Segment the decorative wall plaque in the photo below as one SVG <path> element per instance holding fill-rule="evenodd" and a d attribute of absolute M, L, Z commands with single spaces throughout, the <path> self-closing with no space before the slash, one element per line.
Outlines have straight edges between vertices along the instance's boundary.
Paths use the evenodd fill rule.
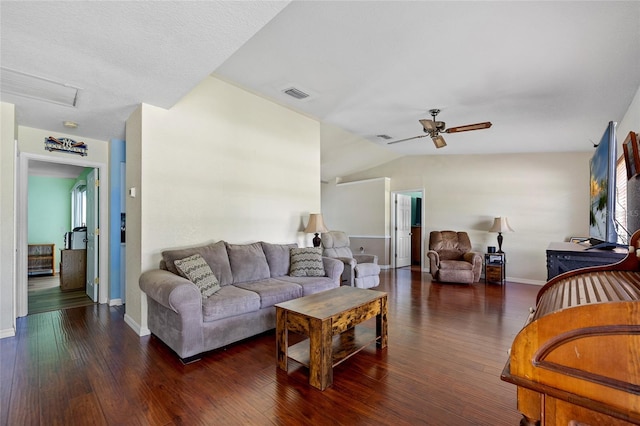
<path fill-rule="evenodd" d="M 57 139 L 50 136 L 45 139 L 45 149 L 48 151 L 60 151 L 78 154 L 82 156 L 86 156 L 88 149 L 87 145 L 83 142 L 77 142 L 71 139 L 67 138 L 63 138 Z"/>

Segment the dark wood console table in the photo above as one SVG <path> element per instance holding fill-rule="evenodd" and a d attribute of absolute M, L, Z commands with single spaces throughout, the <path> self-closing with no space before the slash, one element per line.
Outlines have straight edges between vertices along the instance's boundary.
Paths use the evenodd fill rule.
<path fill-rule="evenodd" d="M 616 248 L 612 250 L 594 249 L 588 249 L 588 245 L 579 244 L 568 242 L 555 242 L 550 244 L 547 250 L 547 267 L 548 275 L 547 280 L 551 280 L 555 276 L 568 271 L 586 267 L 604 265 L 620 262 L 629 252 L 626 248 Z"/>

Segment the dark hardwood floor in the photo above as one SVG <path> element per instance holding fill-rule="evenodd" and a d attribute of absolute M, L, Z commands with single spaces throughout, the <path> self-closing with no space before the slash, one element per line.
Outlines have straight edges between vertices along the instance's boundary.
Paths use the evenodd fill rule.
<path fill-rule="evenodd" d="M 84 289 L 68 291 L 62 292 L 60 286 L 60 275 L 52 276 L 28 277 L 28 313 L 29 315 L 74 307 L 78 307 L 90 305 L 94 303 L 87 295 Z"/>
<path fill-rule="evenodd" d="M 516 410 L 516 387 L 499 379 L 512 340 L 523 325 L 539 287 L 515 283 L 460 285 L 431 283 L 429 274 L 406 268 L 394 271 L 383 271 L 380 289 L 389 292 L 389 346 L 382 351 L 370 346 L 334 368 L 334 385 L 322 392 L 308 386 L 306 369 L 292 362 L 287 373 L 276 368 L 274 332 L 270 332 L 208 354 L 200 361 L 183 366 L 175 354 L 154 336 L 139 337 L 123 321 L 123 306 L 94 305 L 32 315 L 18 319 L 17 336 L 0 340 L 0 425 L 350 425 L 517 425 L 521 417 Z"/>

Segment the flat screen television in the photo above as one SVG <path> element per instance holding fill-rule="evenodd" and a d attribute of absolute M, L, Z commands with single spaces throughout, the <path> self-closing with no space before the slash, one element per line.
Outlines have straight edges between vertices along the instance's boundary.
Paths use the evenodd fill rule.
<path fill-rule="evenodd" d="M 615 222 L 616 174 L 617 149 L 616 128 L 617 123 L 610 121 L 590 161 L 590 202 L 589 237 L 592 248 L 602 248 L 611 249 L 620 245 L 617 243 L 618 237 Z"/>

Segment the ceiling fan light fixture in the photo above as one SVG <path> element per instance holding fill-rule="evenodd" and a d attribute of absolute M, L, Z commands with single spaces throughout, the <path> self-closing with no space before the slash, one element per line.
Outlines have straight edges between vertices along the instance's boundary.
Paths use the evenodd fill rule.
<path fill-rule="evenodd" d="M 446 146 L 447 145 L 445 140 L 444 139 L 441 135 L 437 135 L 432 137 L 432 141 L 433 141 L 436 148 L 442 148 Z"/>
<path fill-rule="evenodd" d="M 437 130 L 437 124 L 434 120 L 426 119 L 422 119 L 418 121 L 423 125 L 424 131 L 428 133 Z"/>

